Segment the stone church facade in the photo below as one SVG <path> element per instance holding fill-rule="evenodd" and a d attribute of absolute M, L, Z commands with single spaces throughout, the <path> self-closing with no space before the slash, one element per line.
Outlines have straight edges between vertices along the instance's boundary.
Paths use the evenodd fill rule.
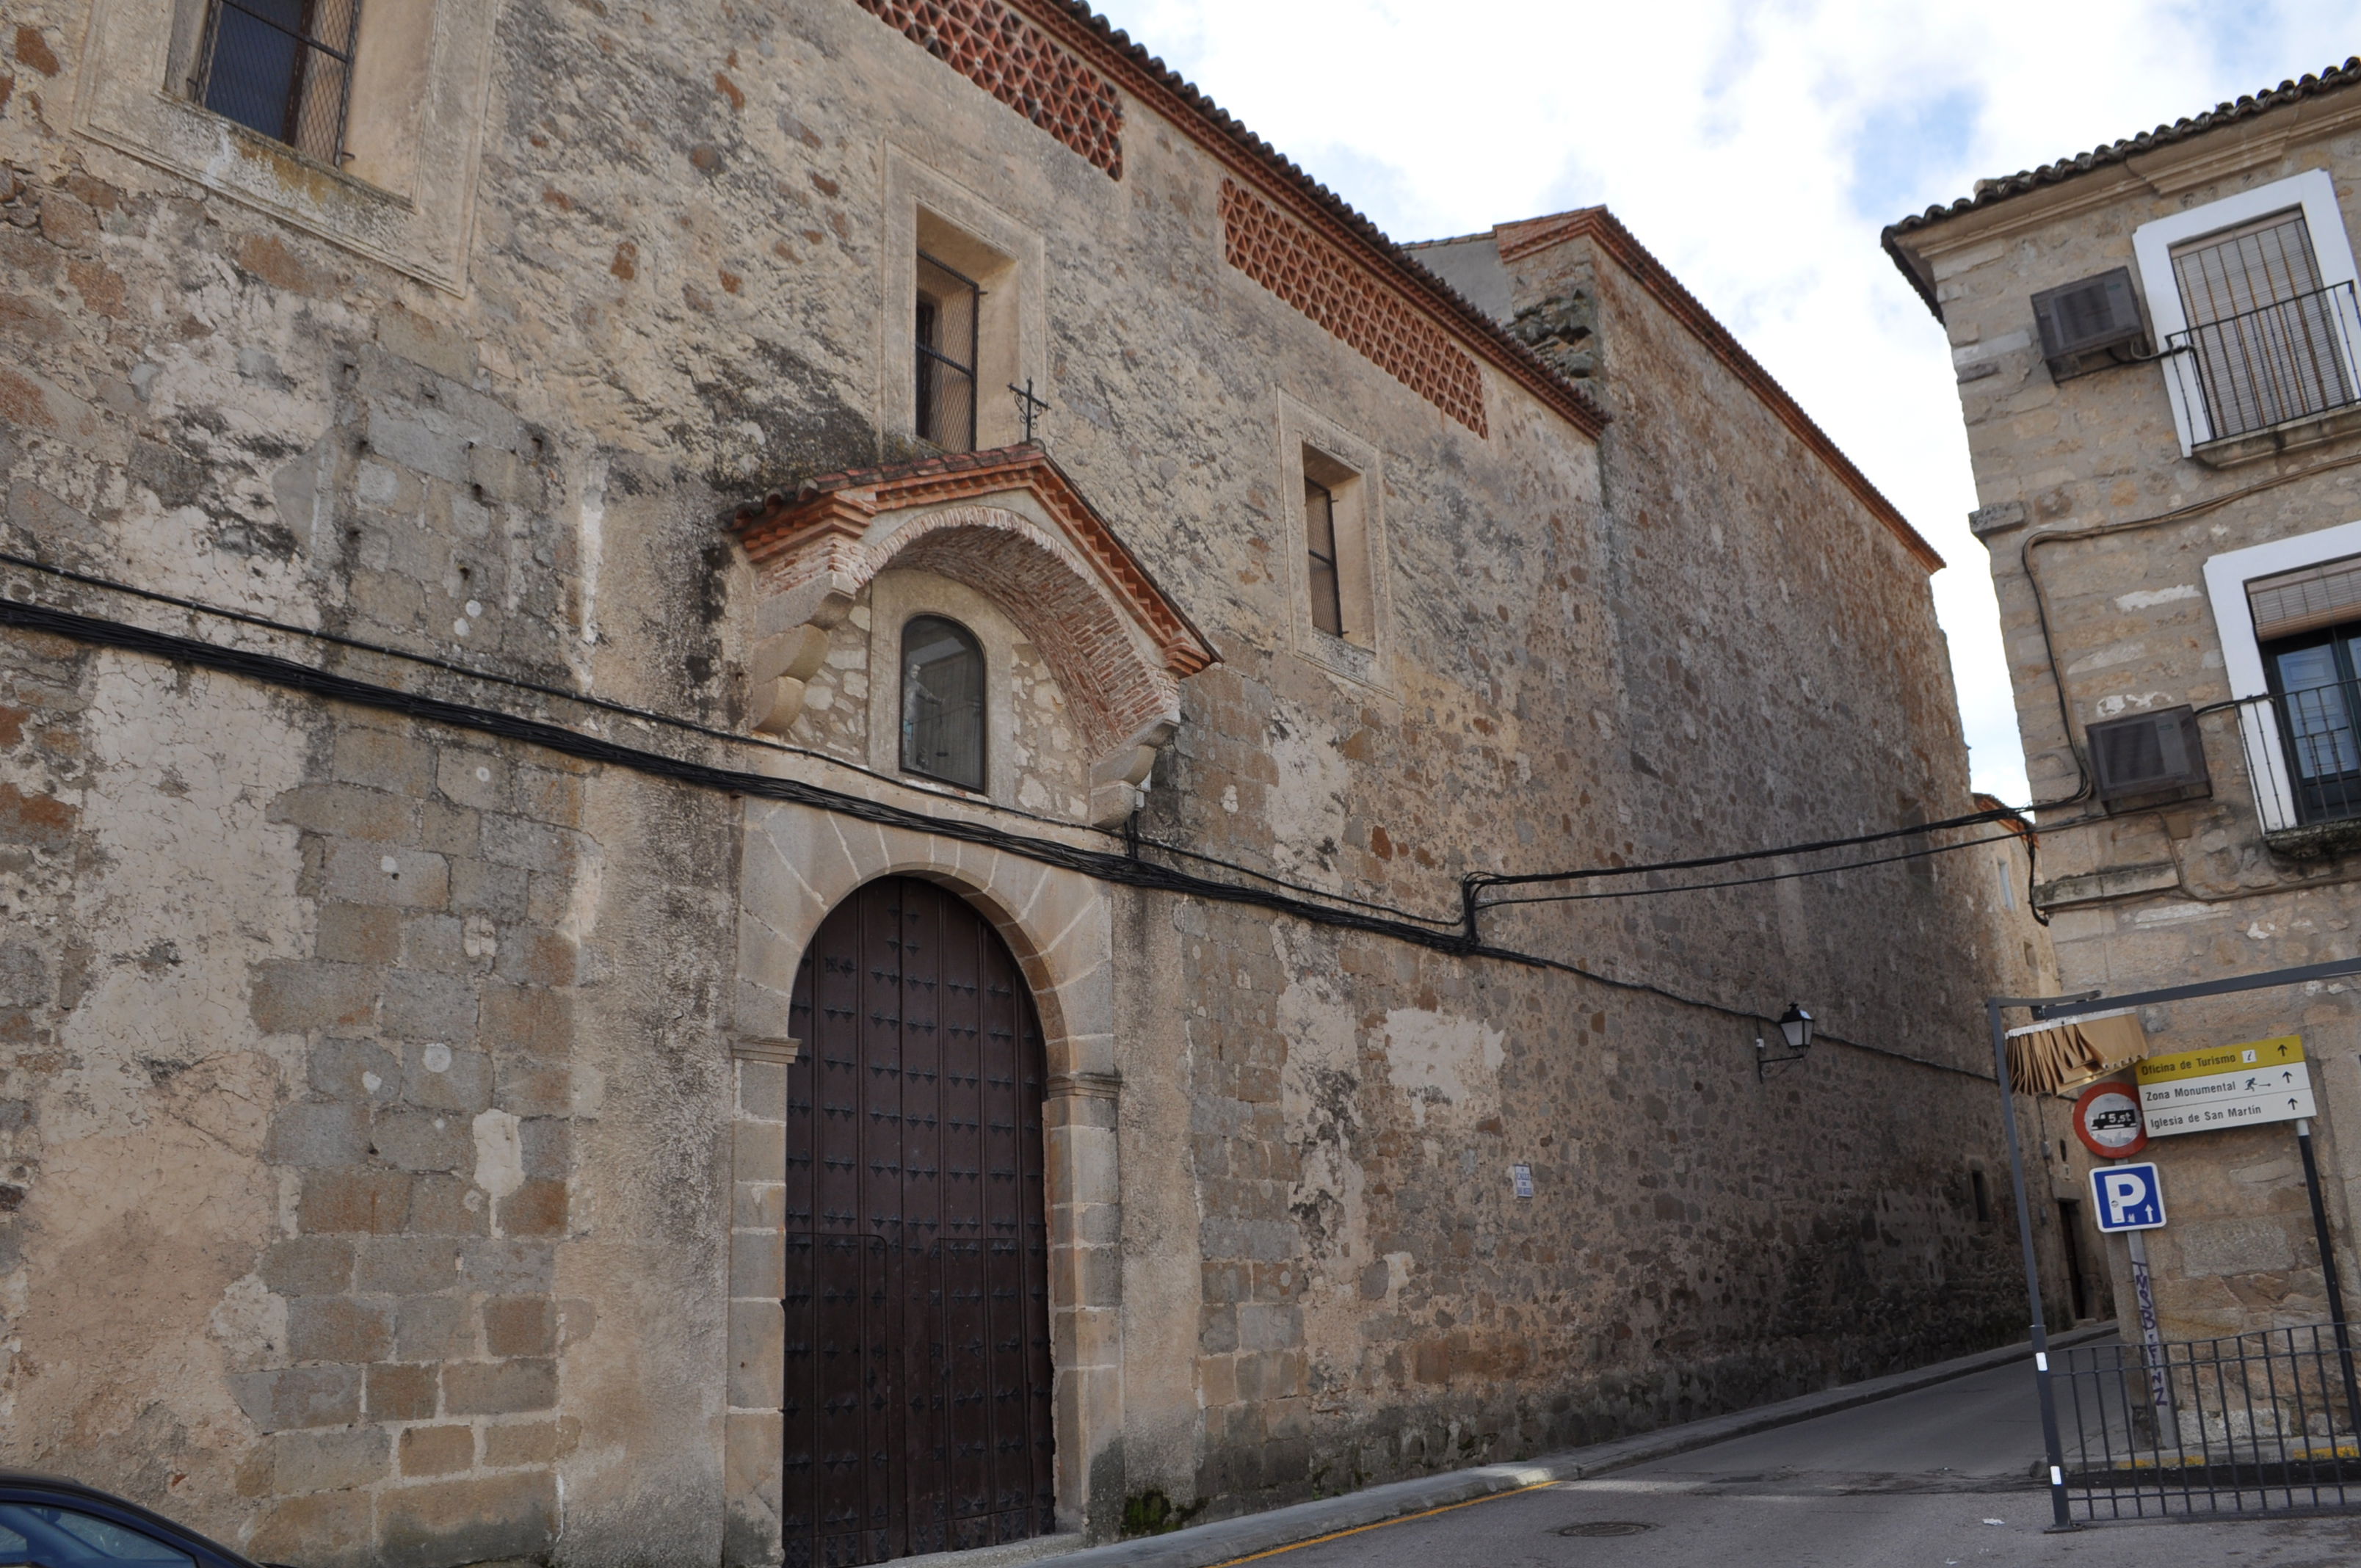
<path fill-rule="evenodd" d="M 1057 0 L 807 0 L 774 5 L 23 0 L 0 36 L 0 1460 L 115 1486 L 276 1563 L 832 1563 L 1162 1527 L 1728 1409 L 2008 1338 L 2021 1320 L 1977 1001 L 2044 982 L 2017 840 L 1954 829 L 1925 858 L 1691 894 L 1648 877 L 1544 885 L 1619 896 L 1541 904 L 1477 880 L 1845 838 L 1973 811 L 1923 540 L 1637 241 L 1597 210 L 1404 252 L 1118 34 Z M 1764 1076 L 1754 1036 L 1793 999 L 1822 1022 L 1809 1058 Z"/>

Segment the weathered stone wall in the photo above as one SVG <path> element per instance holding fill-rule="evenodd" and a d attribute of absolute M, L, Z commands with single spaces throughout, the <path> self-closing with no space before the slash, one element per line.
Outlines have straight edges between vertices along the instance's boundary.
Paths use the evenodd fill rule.
<path fill-rule="evenodd" d="M 1062 1512 L 1102 1534 L 1151 1499 L 1217 1513 L 1720 1409 L 2004 1337 L 2019 1316 L 2004 1229 L 1969 1213 L 1969 1162 L 1999 1168 L 1972 997 L 2025 982 L 2026 933 L 1993 905 L 1993 850 L 1760 890 L 1488 915 L 1494 941 L 1739 1009 L 1813 1003 L 1836 1042 L 1760 1086 L 1746 1022 L 1665 996 L 1049 872 L 1010 855 L 576 762 L 513 740 L 12 630 L 0 666 L 5 1377 L 0 1458 L 120 1486 L 269 1558 L 338 1563 L 774 1561 L 775 1346 L 763 1341 L 776 1064 L 731 1055 L 742 915 L 802 934 L 860 879 L 913 870 L 954 883 L 990 909 L 1036 982 L 1051 1046 L 1050 1164 Z M 1617 423 L 1603 450 L 1499 366 L 1440 342 L 1390 372 L 1231 265 L 1221 209 L 1228 165 L 1145 102 L 1126 97 L 1117 180 L 851 3 L 666 16 L 518 0 L 483 27 L 481 151 L 463 190 L 436 170 L 408 231 L 335 178 L 237 137 L 228 163 L 192 172 L 92 112 L 93 80 L 170 6 L 32 0 L 0 36 L 0 470 L 10 552 L 526 683 L 506 685 L 7 569 L 8 592 L 920 809 L 1011 819 L 834 762 L 683 734 L 568 701 L 570 691 L 742 732 L 759 593 L 722 514 L 775 485 L 912 451 L 892 287 L 919 203 L 1014 258 L 1012 362 L 1038 381 L 1055 458 L 1217 647 L 1149 790 L 1146 835 L 1319 888 L 1455 921 L 1459 875 L 1761 845 L 1966 810 L 1964 766 L 1921 570 L 1651 303 L 1601 273 Z M 1311 421 L 1372 458 L 1381 636 L 1346 655 L 1302 633 L 1284 432 Z M 973 610 L 1026 709 L 1022 760 L 990 799 L 1052 818 L 1026 828 L 1093 848 L 1069 707 L 1042 655 Z M 878 754 L 872 655 L 848 617 L 795 741 L 849 761 Z M 472 214 L 456 262 L 433 249 L 445 209 Z"/>
<path fill-rule="evenodd" d="M 1928 261 L 1950 342 L 1982 510 L 1973 520 L 1989 552 L 2035 797 L 2060 804 L 2041 815 L 2044 893 L 2064 986 L 2122 992 L 2342 958 L 2354 952 L 2355 864 L 2350 853 L 2267 845 L 2234 709 L 2201 717 L 2212 787 L 2207 797 L 2112 812 L 2087 797 L 2085 726 L 2155 708 L 2225 706 L 2233 695 L 2202 569 L 2217 554 L 2351 521 L 2361 510 L 2351 436 L 2220 466 L 2180 455 L 2162 365 L 2138 362 L 2056 381 L 2044 362 L 2030 295 L 2129 265 L 2138 225 L 2311 170 L 2329 170 L 2350 233 L 2361 147 L 2350 129 L 2361 106 L 2350 90 L 2245 121 L 1906 235 L 1904 243 Z M 2150 1149 L 2163 1169 L 2173 1223 L 2149 1242 L 2167 1335 L 2199 1338 L 2326 1316 L 2322 1271 L 2290 1125 L 2160 1139 Z M 2337 982 L 2147 1009 L 2143 1016 L 2158 1053 L 2300 1032 L 2312 1059 L 2330 1209 L 2338 1235 L 2349 1239 L 2361 1100 L 2352 987 Z M 2117 1300 L 2132 1310 L 2117 1244 Z"/>

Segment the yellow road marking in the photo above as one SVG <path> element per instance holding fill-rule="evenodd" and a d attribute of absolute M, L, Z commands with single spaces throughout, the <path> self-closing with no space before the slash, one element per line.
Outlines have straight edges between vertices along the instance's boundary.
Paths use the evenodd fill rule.
<path fill-rule="evenodd" d="M 1558 1486 L 1559 1482 L 1554 1480 L 1536 1484 L 1343 1530 L 1336 1531 L 1216 1563 L 1213 1568 L 1232 1568 L 1296 1550 L 1391 1526 Z"/>

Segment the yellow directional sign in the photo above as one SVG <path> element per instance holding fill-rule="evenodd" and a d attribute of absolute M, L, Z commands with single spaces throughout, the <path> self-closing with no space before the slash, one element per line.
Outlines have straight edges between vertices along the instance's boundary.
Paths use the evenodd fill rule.
<path fill-rule="evenodd" d="M 2206 1047 L 2168 1055 L 2156 1055 L 2140 1061 L 2136 1067 L 2138 1081 L 2143 1085 L 2177 1080 L 2216 1076 L 2252 1069 L 2259 1066 L 2283 1065 L 2305 1060 L 2301 1036 L 2288 1036 L 2239 1045 Z"/>
<path fill-rule="evenodd" d="M 2310 1117 L 2316 1114 L 2308 1066 L 2300 1036 L 2289 1036 L 2225 1047 L 2213 1047 L 2149 1058 L 2136 1066 L 2144 1123 L 2151 1137 Z"/>

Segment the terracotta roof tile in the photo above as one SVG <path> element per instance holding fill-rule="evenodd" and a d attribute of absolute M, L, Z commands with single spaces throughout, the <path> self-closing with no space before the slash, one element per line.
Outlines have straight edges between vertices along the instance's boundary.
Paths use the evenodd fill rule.
<path fill-rule="evenodd" d="M 1937 203 L 1885 227 L 1882 236 L 1884 247 L 1939 319 L 1940 312 L 1930 282 L 1905 260 L 1897 237 L 1962 214 L 1982 209 L 2032 191 L 2069 180 L 2304 100 L 2361 83 L 2361 55 L 2339 66 L 2282 82 L 2276 88 L 2220 104 L 2210 111 L 2074 156 L 2007 176 L 1978 180 L 1973 193 L 1946 205 Z"/>
<path fill-rule="evenodd" d="M 863 468 L 844 470 L 808 477 L 800 482 L 794 492 L 774 491 L 757 500 L 745 501 L 735 509 L 730 521 L 740 527 L 818 495 L 907 479 L 1001 467 L 1019 468 L 1035 460 L 1048 460 L 1046 449 L 1037 441 L 983 450 L 946 454 Z"/>
<path fill-rule="evenodd" d="M 1590 435 L 1597 435 L 1611 417 L 1577 385 L 1565 377 L 1388 236 L 1359 212 L 1081 0 L 1008 0 L 1038 21 L 1062 21 L 1076 36 L 1068 40 L 1093 44 L 1103 66 L 1121 67 L 1125 86 L 1162 113 L 1183 112 L 1212 132 L 1209 141 L 1224 142 L 1282 188 L 1298 195 L 1361 247 L 1364 257 L 1447 320 L 1499 367 L 1507 371 Z"/>

